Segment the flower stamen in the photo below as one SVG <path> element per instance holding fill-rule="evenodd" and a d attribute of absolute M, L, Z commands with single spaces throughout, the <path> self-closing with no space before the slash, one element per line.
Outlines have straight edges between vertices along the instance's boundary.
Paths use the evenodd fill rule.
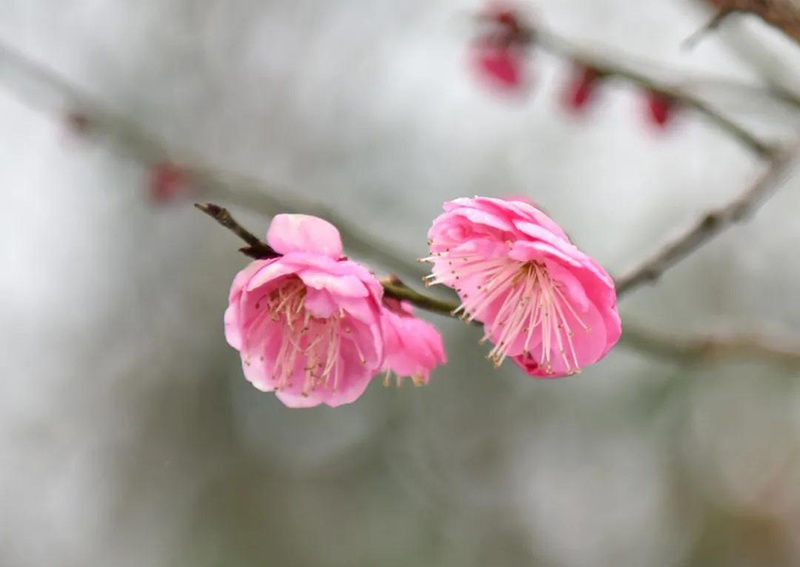
<path fill-rule="evenodd" d="M 428 277 L 428 283 L 452 285 L 454 280 L 479 282 L 474 287 L 478 292 L 472 296 L 462 295 L 462 302 L 453 313 L 468 321 L 487 319 L 486 314 L 494 312 L 481 341 L 490 340 L 495 344 L 486 357 L 498 368 L 511 352 L 517 352 L 522 341 L 522 354 L 529 356 L 535 339 L 539 340 L 538 364 L 549 374 L 554 373 L 554 361 L 559 359 L 568 375 L 581 371 L 574 340 L 573 326 L 577 324 L 585 333 L 590 330 L 566 296 L 561 283 L 552 279 L 546 265 L 538 261 L 520 262 L 505 257 L 484 259 L 474 256 L 472 252 L 460 252 L 455 250 L 440 252 L 435 259 L 447 259 L 447 266 Z"/>

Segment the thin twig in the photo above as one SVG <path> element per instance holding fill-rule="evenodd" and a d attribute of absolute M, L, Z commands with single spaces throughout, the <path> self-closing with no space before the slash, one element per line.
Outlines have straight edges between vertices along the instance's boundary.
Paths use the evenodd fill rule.
<path fill-rule="evenodd" d="M 443 315 L 455 317 L 454 312 L 458 308 L 458 304 L 439 299 L 428 296 L 409 287 L 395 276 L 390 276 L 380 280 L 386 295 L 396 299 L 409 301 L 418 308 Z"/>
<path fill-rule="evenodd" d="M 212 203 L 208 203 L 204 205 L 200 204 L 193 205 L 198 209 L 215 219 L 218 223 L 227 228 L 248 244 L 248 247 L 239 249 L 243 254 L 256 259 L 266 259 L 278 257 L 279 255 L 274 249 L 256 237 L 250 232 L 240 225 L 230 214 L 228 210 Z"/>
<path fill-rule="evenodd" d="M 197 192 L 204 197 L 214 199 L 224 199 L 229 202 L 256 212 L 271 216 L 280 213 L 303 213 L 323 218 L 336 226 L 347 249 L 350 253 L 375 259 L 400 272 L 409 277 L 419 278 L 424 274 L 420 266 L 364 230 L 359 229 L 356 224 L 317 202 L 305 199 L 299 195 L 286 189 L 267 184 L 261 180 L 237 173 L 197 165 L 188 167 L 187 176 Z"/>
<path fill-rule="evenodd" d="M 704 38 L 712 31 L 717 30 L 726 19 L 738 11 L 734 9 L 720 9 L 715 14 L 708 22 L 690 36 L 683 41 L 682 46 L 685 49 L 693 49 Z"/>
<path fill-rule="evenodd" d="M 673 84 L 657 80 L 624 65 L 578 47 L 562 37 L 544 30 L 537 30 L 536 41 L 540 47 L 560 57 L 597 71 L 601 76 L 618 78 L 634 84 L 642 88 L 662 95 L 704 115 L 722 129 L 760 157 L 769 157 L 777 151 L 775 147 L 761 140 L 741 126 L 724 115 L 711 105 L 697 96 Z"/>
<path fill-rule="evenodd" d="M 665 271 L 702 246 L 715 236 L 732 225 L 745 219 L 754 212 L 763 201 L 780 186 L 797 155 L 797 148 L 779 154 L 771 160 L 768 167 L 757 180 L 723 207 L 705 213 L 698 221 L 677 237 L 661 246 L 659 250 L 626 273 L 616 279 L 617 295 L 622 296 L 643 284 L 654 281 L 660 277 Z"/>
<path fill-rule="evenodd" d="M 737 91 L 741 94 L 745 94 L 769 98 L 795 109 L 800 108 L 800 96 L 789 89 L 773 81 L 768 77 L 763 77 L 764 85 L 749 83 L 721 77 L 715 77 L 708 75 L 694 77 L 686 76 L 678 86 L 683 89 L 687 88 L 696 89 L 713 88 L 729 92 Z"/>

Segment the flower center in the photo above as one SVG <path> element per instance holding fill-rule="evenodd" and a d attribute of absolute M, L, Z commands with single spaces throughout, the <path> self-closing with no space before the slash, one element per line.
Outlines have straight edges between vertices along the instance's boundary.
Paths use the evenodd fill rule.
<path fill-rule="evenodd" d="M 272 375 L 276 390 L 293 387 L 298 363 L 303 365 L 303 385 L 301 393 L 304 397 L 319 388 L 337 389 L 342 378 L 343 366 L 341 353 L 343 335 L 349 335 L 352 331 L 344 322 L 344 311 L 340 309 L 327 318 L 314 317 L 305 307 L 306 287 L 299 278 L 292 278 L 288 282 L 265 295 L 255 305 L 255 309 L 264 309 L 258 317 L 266 317 L 279 326 L 279 331 L 265 348 L 270 353 L 274 353 L 275 341 L 280 340 L 280 344 L 274 357 Z M 363 362 L 364 358 L 355 342 L 353 342 Z"/>
<path fill-rule="evenodd" d="M 567 374 L 578 373 L 580 369 L 573 339 L 576 324 L 586 332 L 590 331 L 564 293 L 561 283 L 552 279 L 545 264 L 535 261 L 523 262 L 511 260 L 505 257 L 493 258 L 482 258 L 468 252 L 445 251 L 431 258 L 435 261 L 447 260 L 447 269 L 428 277 L 428 285 L 443 283 L 455 288 L 462 300 L 461 304 L 453 313 L 470 322 L 476 319 L 484 322 L 485 332 L 481 342 L 491 339 L 495 344 L 487 356 L 498 368 L 511 351 L 536 360 L 546 373 L 552 374 L 555 357 L 561 358 Z M 538 348 L 534 343 L 537 338 L 539 342 Z"/>

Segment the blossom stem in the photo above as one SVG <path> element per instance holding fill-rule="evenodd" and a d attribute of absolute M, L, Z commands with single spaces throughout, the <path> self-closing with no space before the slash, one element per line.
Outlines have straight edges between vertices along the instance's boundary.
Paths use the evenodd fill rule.
<path fill-rule="evenodd" d="M 457 317 L 454 313 L 458 308 L 458 304 L 425 295 L 411 288 L 394 275 L 390 275 L 380 281 L 384 289 L 384 293 L 388 296 L 396 299 L 409 301 L 415 306 L 425 310 L 453 317 Z"/>

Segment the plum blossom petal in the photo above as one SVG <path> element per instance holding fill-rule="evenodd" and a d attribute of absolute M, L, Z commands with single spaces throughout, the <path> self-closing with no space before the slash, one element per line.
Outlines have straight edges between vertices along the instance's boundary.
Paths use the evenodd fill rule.
<path fill-rule="evenodd" d="M 399 383 L 403 377 L 410 377 L 415 385 L 421 385 L 429 383 L 431 370 L 447 362 L 441 335 L 433 325 L 414 316 L 410 303 L 385 297 L 381 318 L 385 342 L 386 356 L 384 368 L 387 373 L 395 373 Z"/>
<path fill-rule="evenodd" d="M 498 366 L 509 356 L 530 375 L 538 377 L 557 377 L 573 374 L 603 358 L 621 336 L 621 324 L 616 304 L 616 292 L 612 278 L 596 261 L 577 248 L 557 224 L 534 206 L 526 201 L 476 197 L 444 203 L 444 213 L 435 219 L 429 233 L 432 273 L 428 278 L 429 284 L 443 284 L 455 289 L 462 301 L 458 311 L 465 319 L 484 323 L 485 338 L 494 344 L 488 356 Z"/>
<path fill-rule="evenodd" d="M 299 214 L 279 214 L 274 217 L 270 225 L 267 236 L 268 243 L 276 251 L 281 254 L 287 254 L 293 252 L 306 252 L 328 257 L 337 260 L 342 256 L 342 244 L 338 230 L 329 222 L 314 216 Z"/>
<path fill-rule="evenodd" d="M 292 218 L 300 215 L 279 215 L 273 220 L 279 224 L 276 229 L 270 228 L 270 245 L 285 254 L 281 257 L 253 262 L 237 274 L 233 282 L 225 315 L 225 332 L 229 344 L 240 352 L 245 377 L 261 391 L 274 391 L 279 399 L 289 407 L 310 407 L 322 404 L 334 406 L 353 402 L 362 394 L 371 380 L 384 367 L 384 342 L 381 319 L 382 287 L 374 276 L 355 262 L 342 258 L 338 231 L 325 221 L 311 217 Z"/>

